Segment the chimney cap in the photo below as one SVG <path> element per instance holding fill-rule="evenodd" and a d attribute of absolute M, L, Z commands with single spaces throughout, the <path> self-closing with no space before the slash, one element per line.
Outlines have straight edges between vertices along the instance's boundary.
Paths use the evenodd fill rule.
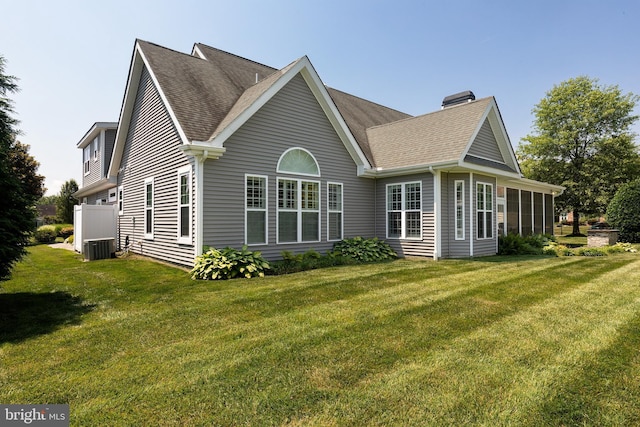
<path fill-rule="evenodd" d="M 474 101 L 476 99 L 474 93 L 469 90 L 461 92 L 451 95 L 447 96 L 443 99 L 442 104 L 442 108 L 444 108 L 462 103 Z"/>

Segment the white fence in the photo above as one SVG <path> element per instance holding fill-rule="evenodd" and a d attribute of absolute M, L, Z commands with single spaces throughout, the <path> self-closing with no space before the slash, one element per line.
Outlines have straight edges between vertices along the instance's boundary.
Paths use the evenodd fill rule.
<path fill-rule="evenodd" d="M 78 252 L 83 253 L 84 242 L 88 240 L 105 239 L 115 239 L 117 231 L 117 205 L 91 205 L 84 204 L 75 206 L 74 211 L 74 249 Z"/>

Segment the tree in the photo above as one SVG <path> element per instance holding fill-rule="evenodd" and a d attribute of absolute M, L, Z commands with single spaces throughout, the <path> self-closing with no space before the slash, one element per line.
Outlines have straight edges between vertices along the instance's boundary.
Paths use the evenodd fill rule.
<path fill-rule="evenodd" d="M 535 117 L 533 125 L 535 133 L 522 139 L 517 153 L 525 177 L 567 187 L 564 193 L 556 199 L 558 208 L 573 211 L 573 235 L 579 235 L 579 214 L 590 214 L 603 213 L 619 186 L 640 176 L 640 155 L 634 141 L 635 135 L 629 129 L 639 117 L 631 113 L 640 98 L 632 93 L 623 94 L 618 86 L 600 86 L 597 79 L 581 76 L 561 83 L 553 87 L 533 109 Z"/>
<path fill-rule="evenodd" d="M 18 133 L 16 126 L 18 122 L 12 116 L 13 110 L 12 101 L 6 96 L 18 90 L 15 77 L 4 74 L 5 59 L 0 55 L 0 208 L 0 280 L 7 279 L 14 264 L 24 256 L 30 233 L 33 229 L 35 224 L 35 206 L 37 201 L 44 193 L 43 183 L 44 177 L 37 174 L 39 164 L 28 152 L 29 146 L 21 143 L 15 139 Z"/>
<path fill-rule="evenodd" d="M 57 198 L 57 211 L 58 221 L 65 224 L 72 224 L 74 221 L 74 207 L 79 201 L 72 195 L 78 191 L 78 185 L 74 179 L 71 179 L 63 184 Z"/>
<path fill-rule="evenodd" d="M 620 240 L 622 241 L 635 243 L 640 242 L 640 178 L 620 187 L 611 201 L 607 209 L 607 222 L 620 231 Z"/>

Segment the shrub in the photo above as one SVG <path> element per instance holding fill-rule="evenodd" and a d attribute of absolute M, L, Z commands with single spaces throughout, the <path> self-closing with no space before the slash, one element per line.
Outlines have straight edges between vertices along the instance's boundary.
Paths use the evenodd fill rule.
<path fill-rule="evenodd" d="M 34 235 L 35 238 L 38 243 L 52 243 L 56 240 L 57 234 L 54 225 L 44 225 L 39 227 L 38 228 Z"/>
<path fill-rule="evenodd" d="M 268 262 L 262 258 L 261 253 L 249 251 L 245 245 L 240 251 L 229 247 L 218 250 L 213 247 L 195 259 L 194 267 L 191 271 L 191 279 L 198 279 L 211 280 L 222 279 L 230 279 L 240 277 L 248 278 L 255 277 L 264 277 L 264 271 L 270 268 Z"/>
<path fill-rule="evenodd" d="M 70 236 L 66 238 L 64 242 L 69 244 L 73 244 L 74 242 L 74 236 L 73 234 L 71 235 Z"/>
<path fill-rule="evenodd" d="M 278 275 L 287 274 L 314 269 L 343 265 L 351 262 L 341 257 L 335 256 L 330 253 L 324 256 L 312 249 L 302 254 L 295 254 L 289 251 L 281 251 L 282 260 L 270 263 L 270 269 L 269 274 Z"/>
<path fill-rule="evenodd" d="M 553 236 L 539 234 L 527 236 L 521 236 L 518 234 L 509 234 L 498 238 L 498 255 L 535 255 L 556 253 L 554 252 L 556 251 L 544 249 L 555 241 Z"/>
<path fill-rule="evenodd" d="M 65 239 L 74 234 L 74 228 L 72 227 L 64 227 L 59 230 L 57 234 L 58 237 L 63 237 L 61 238 Z"/>
<path fill-rule="evenodd" d="M 366 239 L 358 236 L 353 238 L 343 240 L 334 244 L 332 256 L 350 258 L 359 262 L 376 262 L 394 259 L 398 256 L 387 243 L 376 238 Z"/>
<path fill-rule="evenodd" d="M 612 199 L 607 209 L 607 221 L 613 227 L 619 230 L 619 241 L 626 242 L 636 243 L 640 242 L 640 178 L 620 187 Z"/>

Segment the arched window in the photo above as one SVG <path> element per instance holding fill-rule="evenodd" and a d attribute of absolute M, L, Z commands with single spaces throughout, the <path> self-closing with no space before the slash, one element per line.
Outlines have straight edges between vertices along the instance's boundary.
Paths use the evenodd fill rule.
<path fill-rule="evenodd" d="M 291 148 L 284 152 L 278 161 L 277 172 L 282 173 L 287 173 L 311 176 L 320 176 L 320 169 L 313 155 L 307 150 L 300 148 Z"/>

